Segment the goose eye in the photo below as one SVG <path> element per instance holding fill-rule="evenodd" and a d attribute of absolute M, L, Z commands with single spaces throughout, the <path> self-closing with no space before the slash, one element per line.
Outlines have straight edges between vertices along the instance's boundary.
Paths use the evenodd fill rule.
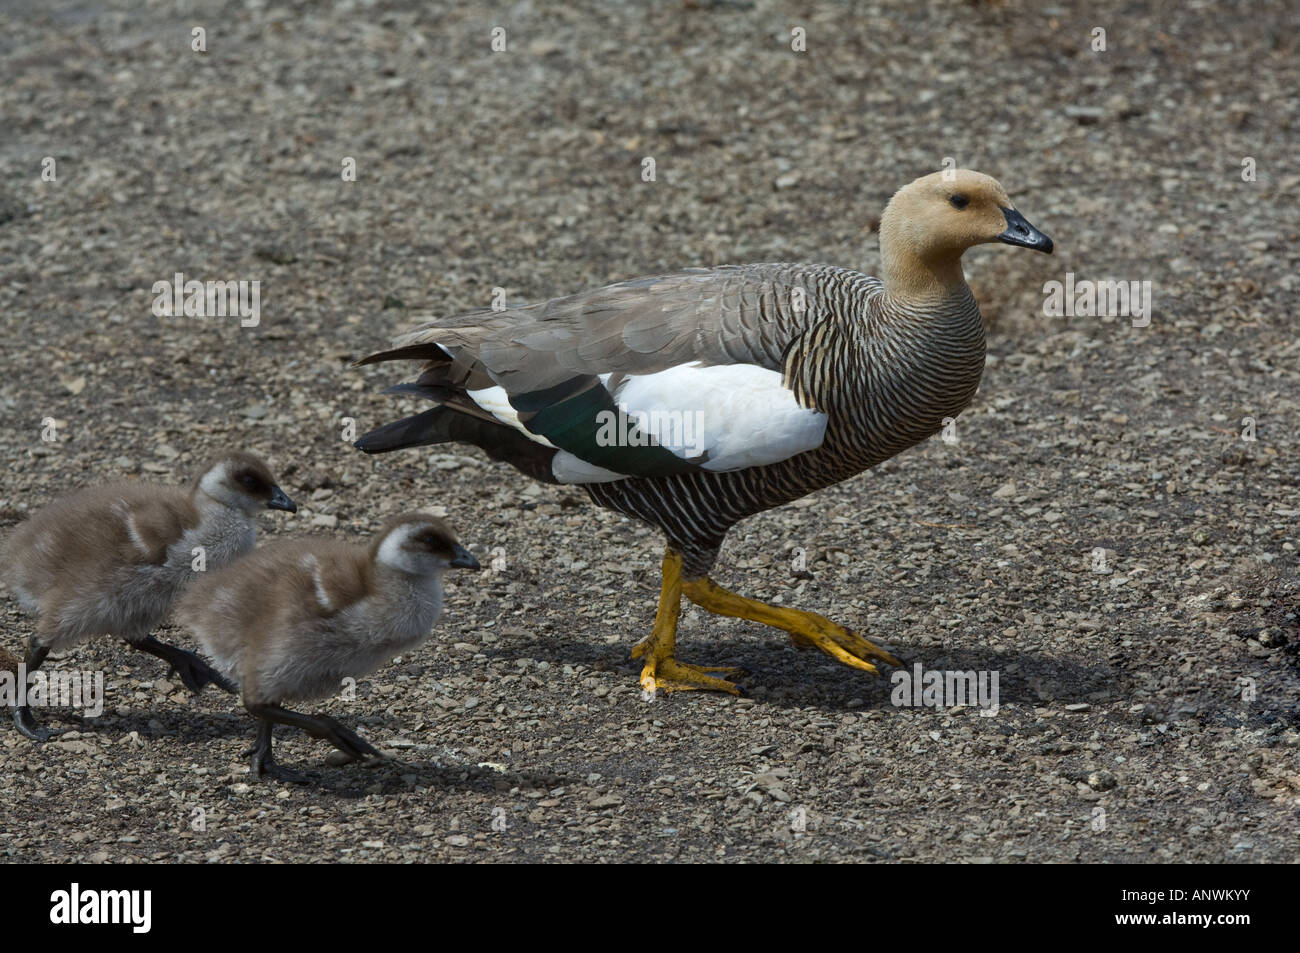
<path fill-rule="evenodd" d="M 245 473 L 239 477 L 239 482 L 246 488 L 250 490 L 258 489 L 260 485 L 260 481 L 254 475 Z"/>
<path fill-rule="evenodd" d="M 964 209 L 969 203 L 969 198 L 961 194 L 957 194 L 950 197 L 949 202 L 957 209 Z"/>

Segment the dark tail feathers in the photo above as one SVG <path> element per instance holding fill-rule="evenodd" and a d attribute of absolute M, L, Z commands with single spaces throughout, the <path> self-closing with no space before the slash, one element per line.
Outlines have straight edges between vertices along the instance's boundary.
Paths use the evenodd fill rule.
<path fill-rule="evenodd" d="M 413 447 L 439 444 L 453 440 L 444 418 L 449 412 L 442 407 L 436 407 L 414 415 L 388 424 L 367 433 L 354 442 L 354 447 L 370 454 L 381 453 Z"/>
<path fill-rule="evenodd" d="M 548 483 L 558 482 L 552 474 L 551 462 L 556 450 L 534 442 L 512 427 L 470 416 L 448 407 L 438 406 L 368 432 L 355 442 L 355 447 L 369 454 L 384 453 L 402 449 L 448 443 L 467 443 L 479 447 L 493 459 L 509 463 L 531 478 Z"/>

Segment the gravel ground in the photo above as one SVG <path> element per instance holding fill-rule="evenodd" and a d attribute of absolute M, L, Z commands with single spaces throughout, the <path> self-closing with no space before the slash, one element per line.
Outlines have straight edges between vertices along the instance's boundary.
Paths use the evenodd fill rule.
<path fill-rule="evenodd" d="M 0 729 L 0 855 L 12 861 L 1296 861 L 1300 804 L 1297 538 L 1300 344 L 1296 339 L 1300 18 L 1293 3 L 806 3 L 508 4 L 493 12 L 450 3 L 228 3 L 185 14 L 172 2 L 19 1 L 0 8 L 0 442 L 0 532 L 60 491 L 110 477 L 182 482 L 211 450 L 234 445 L 266 454 L 302 510 L 264 533 L 363 536 L 396 510 L 439 506 L 491 571 L 454 577 L 436 637 L 324 707 L 397 755 L 381 767 L 329 766 L 327 745 L 287 731 L 276 746 L 284 763 L 313 773 L 309 787 L 250 782 L 244 758 L 252 723 L 227 696 L 191 697 L 152 660 L 107 641 L 82 646 L 56 665 L 104 671 L 109 699 L 103 717 L 42 713 L 70 733 L 41 747 Z M 420 316 L 486 305 L 497 287 L 519 302 L 688 265 L 790 259 L 876 269 L 874 222 L 890 193 L 947 157 L 1000 178 L 1027 217 L 1057 240 L 1053 259 L 999 246 L 970 252 L 966 270 L 991 328 L 988 371 L 951 444 L 935 439 L 846 484 L 744 523 L 733 532 L 716 575 L 737 591 L 829 614 L 929 669 L 998 672 L 1000 709 L 895 707 L 889 680 L 849 670 L 754 624 L 684 613 L 682 658 L 748 668 L 747 697 L 640 696 L 628 651 L 653 618 L 661 544 L 655 532 L 590 505 L 579 490 L 537 486 L 466 447 L 366 459 L 343 440 L 347 417 L 363 430 L 415 405 L 379 393 L 394 371 L 348 366 Z M 1151 281 L 1155 311 L 1147 328 L 1122 318 L 1044 317 L 1042 285 L 1075 277 Z M 152 285 L 179 272 L 202 279 L 261 280 L 261 320 L 154 317 Z M 31 623 L 4 599 L 4 644 L 17 650 Z M 490 50 L 492 27 L 505 27 L 507 51 Z M 206 28 L 206 53 L 190 49 L 194 26 Z M 790 50 L 796 26 L 806 28 L 807 53 Z"/>

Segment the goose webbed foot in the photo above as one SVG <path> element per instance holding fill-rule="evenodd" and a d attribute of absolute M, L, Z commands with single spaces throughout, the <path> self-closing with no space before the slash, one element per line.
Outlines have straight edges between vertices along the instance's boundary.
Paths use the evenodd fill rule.
<path fill-rule="evenodd" d="M 246 704 L 247 711 L 262 722 L 257 745 L 251 750 L 256 764 L 260 751 L 265 750 L 262 763 L 270 756 L 270 733 L 272 724 L 282 724 L 299 728 L 314 737 L 327 741 L 354 760 L 363 761 L 371 758 L 384 759 L 384 755 L 354 732 L 327 715 L 309 715 L 293 711 L 274 703 Z"/>
<path fill-rule="evenodd" d="M 740 678 L 747 674 L 745 669 L 734 667 L 721 667 L 699 666 L 681 662 L 672 657 L 651 658 L 644 666 L 640 680 L 642 690 L 652 694 L 657 691 L 717 691 L 740 696 L 742 692 L 738 685 L 719 676 L 723 675 L 733 678 Z"/>
<path fill-rule="evenodd" d="M 357 761 L 366 761 L 372 759 L 385 759 L 384 755 L 358 735 L 328 716 L 320 716 L 329 725 L 330 733 L 327 738 L 336 748 L 349 754 Z"/>
<path fill-rule="evenodd" d="M 141 641 L 130 643 L 136 648 L 160 658 L 169 663 L 187 689 L 196 694 L 200 693 L 206 685 L 213 684 L 230 694 L 234 694 L 238 690 L 234 684 L 192 652 L 169 645 L 150 636 Z"/>
<path fill-rule="evenodd" d="M 262 720 L 259 724 L 258 732 L 255 744 L 243 752 L 243 756 L 251 756 L 250 772 L 254 779 L 266 778 L 297 784 L 307 784 L 310 780 L 305 774 L 282 766 L 274 759 L 272 749 L 272 721 Z"/>
<path fill-rule="evenodd" d="M 13 718 L 15 726 L 22 735 L 35 742 L 42 743 L 60 734 L 59 730 L 43 728 L 37 721 L 30 707 L 25 704 L 13 707 Z M 49 647 L 38 643 L 34 635 L 29 642 L 24 664 L 28 677 L 38 669 L 47 657 L 50 651 Z"/>
<path fill-rule="evenodd" d="M 61 733 L 57 730 L 42 727 L 36 720 L 29 706 L 24 705 L 13 707 L 13 718 L 15 726 L 20 733 L 34 742 L 41 743 L 47 741 Z"/>
<path fill-rule="evenodd" d="M 650 635 L 633 647 L 631 654 L 633 658 L 644 658 L 645 662 L 640 678 L 641 689 L 650 695 L 658 691 L 718 691 L 737 695 L 741 694 L 739 687 L 718 675 L 741 677 L 746 673 L 741 668 L 697 666 L 678 661 L 675 657 L 675 639 L 682 586 L 680 556 L 669 549 L 663 562 L 661 596 L 653 630 Z"/>
<path fill-rule="evenodd" d="M 893 655 L 842 626 L 816 613 L 780 606 L 774 606 L 738 595 L 719 586 L 707 577 L 683 583 L 683 592 L 692 602 L 715 614 L 741 618 L 782 629 L 788 633 L 797 648 L 816 648 L 845 665 L 878 675 L 877 661 L 899 668 L 903 663 Z"/>

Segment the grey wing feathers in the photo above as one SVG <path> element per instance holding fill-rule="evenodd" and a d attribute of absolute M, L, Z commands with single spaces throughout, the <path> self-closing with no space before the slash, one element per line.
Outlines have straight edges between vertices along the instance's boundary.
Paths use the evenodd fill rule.
<path fill-rule="evenodd" d="M 615 372 L 644 375 L 694 361 L 707 365 L 748 363 L 779 371 L 785 349 L 806 325 L 807 309 L 798 309 L 799 288 L 808 302 L 814 299 L 814 288 L 831 269 L 795 264 L 757 264 L 692 270 L 631 280 L 583 293 L 500 312 L 485 310 L 434 321 L 397 338 L 391 349 L 361 362 L 422 357 L 431 360 L 421 383 L 441 383 L 473 389 L 501 384 L 512 394 L 542 391 L 578 377 Z"/>

